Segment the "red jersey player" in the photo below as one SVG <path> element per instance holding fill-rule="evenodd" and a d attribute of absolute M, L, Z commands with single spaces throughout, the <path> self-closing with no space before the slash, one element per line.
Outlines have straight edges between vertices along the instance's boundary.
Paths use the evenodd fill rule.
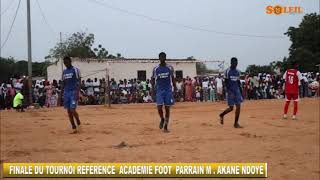
<path fill-rule="evenodd" d="M 292 119 L 295 120 L 297 119 L 296 114 L 297 116 L 298 107 L 299 93 L 299 89 L 300 81 L 302 80 L 302 76 L 300 72 L 297 69 L 295 64 L 293 62 L 292 67 L 292 69 L 289 69 L 284 73 L 283 78 L 285 81 L 285 91 L 286 101 L 284 109 L 284 114 L 283 118 L 286 119 L 287 119 L 288 116 L 287 115 L 289 105 L 291 100 L 295 101 L 294 102 L 294 108 L 293 115 Z"/>

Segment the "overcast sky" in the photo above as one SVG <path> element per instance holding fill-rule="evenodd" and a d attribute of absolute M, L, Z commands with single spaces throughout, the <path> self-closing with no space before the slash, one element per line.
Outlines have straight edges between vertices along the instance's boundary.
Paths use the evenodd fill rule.
<path fill-rule="evenodd" d="M 35 0 L 31 0 L 32 20 L 32 56 L 35 61 L 42 61 L 49 51 L 59 40 L 59 32 L 63 33 L 64 39 L 73 32 L 84 31 L 95 34 L 95 44 L 102 44 L 111 54 L 119 53 L 128 58 L 157 58 L 158 52 L 165 51 L 168 58 L 185 58 L 189 56 L 206 60 L 224 60 L 228 61 L 234 56 L 239 58 L 239 68 L 243 71 L 248 64 L 267 64 L 274 60 L 281 60 L 284 56 L 288 56 L 288 49 L 291 43 L 284 34 L 290 26 L 298 26 L 305 13 L 319 12 L 319 0 L 156 0 L 95 0 L 102 4 L 89 0 L 38 0 L 41 8 L 47 20 L 46 24 Z M 27 59 L 26 0 L 22 0 L 21 5 L 11 35 L 2 50 L 3 57 L 11 56 L 18 59 Z M 2 5 L 1 9 L 2 19 L 1 35 L 2 43 L 7 35 L 19 0 L 1 0 Z M 303 9 L 303 14 L 290 15 L 286 14 L 278 16 L 266 14 L 265 9 L 267 5 L 300 5 Z M 153 18 L 202 29 L 211 31 L 209 32 L 155 21 L 130 14 L 109 7 L 118 8 Z M 232 36 L 214 33 L 213 31 L 240 34 L 271 36 L 281 36 L 278 38 L 261 38 L 237 36 Z M 110 6 L 104 6 L 103 2 Z"/>

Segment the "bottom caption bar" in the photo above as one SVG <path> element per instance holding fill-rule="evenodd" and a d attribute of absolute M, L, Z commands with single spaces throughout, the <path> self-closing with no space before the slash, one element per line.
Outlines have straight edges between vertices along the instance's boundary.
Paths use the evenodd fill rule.
<path fill-rule="evenodd" d="M 264 178 L 267 177 L 267 163 L 3 163 L 3 177 L 208 177 L 212 178 L 217 177 L 260 177 Z"/>

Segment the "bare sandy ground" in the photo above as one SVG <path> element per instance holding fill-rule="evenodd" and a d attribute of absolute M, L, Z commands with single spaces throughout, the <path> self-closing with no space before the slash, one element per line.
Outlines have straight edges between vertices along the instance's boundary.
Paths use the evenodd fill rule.
<path fill-rule="evenodd" d="M 243 104 L 240 120 L 243 129 L 233 129 L 234 112 L 226 116 L 224 126 L 219 125 L 218 115 L 226 106 L 225 102 L 215 103 L 178 103 L 173 108 L 170 126 L 171 133 L 166 134 L 158 129 L 159 119 L 154 104 L 113 105 L 111 109 L 103 106 L 82 106 L 77 109 L 83 125 L 81 134 L 69 135 L 70 127 L 65 110 L 61 108 L 30 110 L 24 113 L 20 113 L 13 111 L 1 111 L 1 163 L 6 162 L 268 162 L 268 179 L 284 179 L 288 180 L 297 179 L 319 179 L 320 172 L 319 163 L 319 119 L 320 99 L 302 99 L 299 105 L 300 112 L 298 121 L 288 120 L 281 120 L 284 100 L 247 101 Z M 121 142 L 125 142 L 128 146 L 121 148 L 117 147 Z M 291 113 L 293 108 L 291 104 L 289 113 Z"/>

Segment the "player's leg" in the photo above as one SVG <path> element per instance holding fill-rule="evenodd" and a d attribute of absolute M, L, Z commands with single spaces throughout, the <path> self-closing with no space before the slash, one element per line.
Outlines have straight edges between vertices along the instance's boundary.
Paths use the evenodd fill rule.
<path fill-rule="evenodd" d="M 235 102 L 234 102 L 236 106 L 235 117 L 234 128 L 242 128 L 239 123 L 239 120 L 241 107 L 242 100 L 243 102 L 242 96 L 240 92 L 236 92 L 235 95 Z"/>
<path fill-rule="evenodd" d="M 233 106 L 234 105 L 230 106 L 221 113 L 220 112 L 219 118 L 220 116 L 220 122 L 223 126 L 224 122 L 224 116 L 230 112 L 233 111 Z"/>
<path fill-rule="evenodd" d="M 164 124 L 165 119 L 164 121 L 163 108 L 164 100 L 162 91 L 157 91 L 156 94 L 156 101 L 158 113 L 160 118 L 160 121 L 159 128 L 162 129 Z"/>
<path fill-rule="evenodd" d="M 165 106 L 165 112 L 166 110 L 165 119 L 164 128 L 164 132 L 169 132 L 168 128 L 170 116 L 170 106 Z"/>
<path fill-rule="evenodd" d="M 78 113 L 77 114 L 76 108 L 71 108 L 73 109 L 69 109 L 71 113 L 74 124 L 75 122 L 76 131 L 79 132 L 80 132 L 80 126 L 81 124 Z M 74 123 L 74 118 L 76 120 Z"/>
<path fill-rule="evenodd" d="M 284 112 L 283 119 L 287 119 L 288 116 L 287 115 L 290 102 L 291 96 L 292 95 L 286 94 L 286 100 L 284 108 Z"/>
<path fill-rule="evenodd" d="M 235 128 L 242 128 L 239 123 L 238 121 L 239 121 L 241 106 L 241 104 L 236 104 L 235 118 L 234 127 Z"/>
<path fill-rule="evenodd" d="M 73 116 L 76 120 L 77 125 L 81 125 L 81 124 L 78 113 L 77 113 L 76 109 L 72 109 L 71 111 L 72 111 Z"/>
<path fill-rule="evenodd" d="M 169 132 L 168 128 L 170 116 L 170 107 L 174 104 L 174 100 L 172 92 L 168 91 L 163 94 L 164 100 L 165 110 L 166 112 L 165 117 L 164 128 L 164 132 Z"/>
<path fill-rule="evenodd" d="M 77 97 L 76 93 L 77 93 L 75 90 L 73 93 L 72 91 L 71 101 L 70 108 L 70 112 L 71 110 L 72 115 L 76 121 L 76 128 L 79 133 L 80 129 L 80 125 L 81 123 L 79 117 L 79 116 L 76 110 L 77 106 L 77 99 L 76 95 Z"/>
<path fill-rule="evenodd" d="M 164 120 L 163 109 L 163 105 L 157 105 L 158 112 L 160 119 L 160 121 L 159 128 L 162 129 L 164 124 L 165 118 Z"/>
<path fill-rule="evenodd" d="M 67 110 L 68 114 L 69 120 L 71 124 L 72 130 L 73 130 L 72 133 L 77 133 L 76 125 L 74 121 L 72 110 L 73 109 L 69 109 Z"/>
<path fill-rule="evenodd" d="M 291 119 L 296 120 L 297 120 L 296 113 L 297 115 L 298 107 L 298 101 L 294 101 L 294 107 L 293 118 Z"/>
<path fill-rule="evenodd" d="M 71 132 L 73 133 L 77 133 L 76 126 L 75 122 L 74 121 L 72 110 L 72 97 L 70 93 L 71 92 L 64 92 L 64 99 L 63 104 L 64 102 L 64 108 L 67 109 L 68 117 L 73 131 Z"/>
<path fill-rule="evenodd" d="M 295 94 L 294 98 L 293 96 L 294 100 L 293 103 L 294 101 L 294 108 L 293 115 L 292 119 L 295 120 L 297 120 L 297 117 L 296 116 L 298 111 L 298 107 L 299 95 L 297 94 Z"/>
<path fill-rule="evenodd" d="M 226 99 L 229 107 L 226 109 L 219 115 L 220 119 L 220 122 L 223 126 L 224 122 L 224 116 L 230 112 L 233 111 L 233 107 L 235 104 L 235 95 L 231 94 L 227 94 Z"/>

